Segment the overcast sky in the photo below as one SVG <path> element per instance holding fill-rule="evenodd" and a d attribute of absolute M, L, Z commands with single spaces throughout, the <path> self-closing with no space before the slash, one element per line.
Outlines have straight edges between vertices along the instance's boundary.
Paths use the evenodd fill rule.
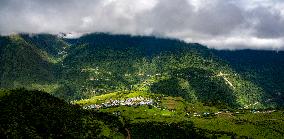
<path fill-rule="evenodd" d="M 261 49 L 284 50 L 284 0 L 0 0 L 0 33 L 3 35 L 22 32 L 31 33 L 51 33 L 55 34 L 61 32 L 77 34 L 81 34 L 93 32 L 107 32 L 119 34 L 148 35 L 155 35 L 178 38 L 190 42 L 196 42 L 204 44 L 211 48 L 226 49 L 242 49 L 246 48 L 257 49 Z"/>

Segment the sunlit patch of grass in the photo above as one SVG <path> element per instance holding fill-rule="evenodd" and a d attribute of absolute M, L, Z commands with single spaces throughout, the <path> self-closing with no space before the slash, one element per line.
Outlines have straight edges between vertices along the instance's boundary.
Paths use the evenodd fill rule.
<path fill-rule="evenodd" d="M 88 99 L 80 100 L 73 102 L 80 105 L 95 104 L 97 104 L 105 102 L 111 100 L 109 99 L 116 100 L 124 100 L 129 98 L 140 97 L 148 98 L 153 97 L 152 95 L 146 92 L 138 91 L 129 91 L 131 92 L 125 91 L 121 91 L 123 92 L 115 92 L 101 95 L 92 97 Z"/>
<path fill-rule="evenodd" d="M 184 111 L 186 108 L 185 104 L 185 100 L 183 98 L 179 97 L 164 97 L 161 101 L 161 106 L 167 108 L 169 110 Z"/>
<path fill-rule="evenodd" d="M 53 92 L 54 92 L 61 86 L 58 84 L 31 84 L 31 88 L 29 89 L 34 89 L 50 93 Z"/>
<path fill-rule="evenodd" d="M 172 116 L 174 112 L 170 112 L 169 110 L 164 110 L 159 113 L 163 116 Z"/>
<path fill-rule="evenodd" d="M 204 106 L 204 104 L 200 102 L 195 102 L 197 103 L 187 103 L 186 106 L 187 106 L 186 111 L 189 112 L 193 113 L 196 112 L 207 112 L 214 113 L 219 111 L 219 109 L 215 107 L 211 106 L 212 107 L 207 106 Z"/>
<path fill-rule="evenodd" d="M 126 95 L 127 98 L 140 97 L 138 96 L 145 97 L 149 97 L 150 95 L 148 93 L 140 91 L 133 91 Z"/>
<path fill-rule="evenodd" d="M 240 136 L 246 136 L 256 138 L 278 138 L 282 136 L 281 132 L 283 123 L 283 119 L 281 115 L 281 113 L 276 112 L 274 113 L 260 113 L 256 114 L 250 113 L 242 114 L 234 116 L 227 114 L 221 114 L 213 118 L 204 118 L 192 117 L 190 118 L 196 127 L 213 131 L 220 131 L 233 132 L 239 135 Z"/>
<path fill-rule="evenodd" d="M 110 93 L 102 95 L 91 97 L 93 98 L 80 100 L 73 102 L 76 104 L 82 105 L 91 104 L 95 104 L 105 102 L 107 100 L 112 99 L 116 99 L 118 94 L 118 92 L 113 92 L 115 93 Z"/>

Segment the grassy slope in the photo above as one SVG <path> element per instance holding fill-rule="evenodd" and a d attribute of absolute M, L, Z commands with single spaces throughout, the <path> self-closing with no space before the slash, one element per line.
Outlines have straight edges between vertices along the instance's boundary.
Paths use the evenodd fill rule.
<path fill-rule="evenodd" d="M 52 73 L 52 66 L 47 60 L 43 58 L 38 49 L 32 45 L 28 43 L 22 38 L 18 35 L 15 35 L 7 37 L 1 37 L 2 42 L 0 47 L 1 51 L 1 58 L 0 60 L 1 66 L 0 70 L 1 74 L 1 87 L 11 87 L 16 86 L 19 84 L 40 83 L 49 83 L 55 79 Z"/>
<path fill-rule="evenodd" d="M 155 100 L 159 103 L 154 106 L 138 106 L 134 107 L 126 106 L 122 106 L 106 108 L 101 108 L 99 111 L 110 113 L 121 116 L 129 122 L 129 126 L 139 124 L 155 122 L 168 123 L 190 123 L 192 122 L 195 129 L 200 131 L 204 135 L 207 137 L 230 138 L 233 136 L 241 137 L 260 138 L 281 138 L 284 132 L 283 129 L 284 122 L 283 115 L 283 111 L 273 112 L 269 113 L 268 110 L 264 110 L 258 113 L 253 113 L 249 110 L 223 110 L 225 111 L 217 115 L 213 114 L 221 111 L 218 108 L 205 106 L 201 103 L 189 103 L 180 97 L 166 97 L 151 95 L 147 95 L 143 94 L 139 95 L 139 93 L 135 92 L 135 96 L 143 96 L 145 97 L 160 98 Z M 110 93 L 112 94 L 103 95 L 91 98 L 93 99 L 76 101 L 75 104 L 83 105 L 97 104 L 101 104 L 110 100 L 120 99 L 124 99 L 129 98 L 126 93 Z M 202 117 L 195 116 L 194 117 L 195 113 L 200 114 Z M 205 112 L 209 112 L 211 115 L 204 115 Z M 132 132 L 136 132 L 136 129 L 132 129 L 135 131 L 129 130 Z"/>
<path fill-rule="evenodd" d="M 134 138 L 142 138 L 146 137 L 157 138 L 205 138 L 202 133 L 194 128 L 191 122 L 176 121 L 171 123 L 168 121 L 163 120 L 159 121 L 147 121 L 136 123 L 129 122 L 128 117 L 123 117 L 115 115 L 110 111 L 106 112 L 100 111 L 102 112 L 81 109 L 78 105 L 72 105 L 65 102 L 46 93 L 38 91 L 29 91 L 20 89 L 22 90 L 14 90 L 8 91 L 0 90 L 1 95 L 0 100 L 1 109 L 0 114 L 0 137 L 5 138 L 125 138 L 126 136 Z M 143 130 L 146 134 L 141 134 Z M 170 133 L 165 131 L 171 131 L 171 135 Z"/>
<path fill-rule="evenodd" d="M 100 109 L 99 111 L 93 110 L 83 110 L 77 105 L 72 105 L 43 92 L 35 91 L 17 90 L 7 91 L 1 90 L 0 104 L 5 107 L 1 107 L 0 123 L 1 137 L 27 137 L 31 138 L 38 137 L 76 137 L 85 138 L 89 137 L 110 138 L 122 138 L 129 135 L 133 138 L 216 138 L 247 137 L 256 138 L 281 138 L 283 135 L 283 111 L 268 113 L 252 113 L 245 111 L 237 114 L 232 112 L 224 113 L 214 116 L 208 116 L 194 117 L 192 113 L 217 112 L 217 108 L 205 106 L 199 103 L 193 104 L 189 104 L 180 97 L 162 97 L 158 104 L 161 107 L 139 106 L 135 107 L 123 106 Z M 139 96 L 156 98 L 160 97 L 147 94 L 140 94 L 137 92 L 132 92 L 131 94 L 123 93 L 118 98 L 116 93 L 93 98 L 103 100 L 134 97 Z M 74 102 L 82 105 L 93 104 L 93 100 L 88 102 Z M 98 103 L 103 103 L 103 101 L 95 101 Z"/>

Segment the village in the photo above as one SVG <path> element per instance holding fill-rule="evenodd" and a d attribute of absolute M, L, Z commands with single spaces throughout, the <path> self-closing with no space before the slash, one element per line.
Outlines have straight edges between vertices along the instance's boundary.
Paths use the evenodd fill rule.
<path fill-rule="evenodd" d="M 110 99 L 109 101 L 99 104 L 92 104 L 83 106 L 83 109 L 93 109 L 97 110 L 103 108 L 108 108 L 122 106 L 132 106 L 136 107 L 137 106 L 141 106 L 145 105 L 148 106 L 152 106 L 158 109 L 165 110 L 167 109 L 165 108 L 161 108 L 160 106 L 156 106 L 159 104 L 150 98 L 146 98 L 139 96 L 137 97 L 129 98 L 120 100 L 116 100 Z M 272 113 L 277 111 L 275 110 L 256 110 L 252 109 L 252 110 L 240 108 L 239 111 L 231 111 L 227 109 L 222 109 L 217 112 L 188 112 L 187 111 L 186 116 L 192 117 L 190 116 L 197 117 L 201 117 L 199 118 L 205 117 L 209 117 L 221 115 L 233 116 L 236 115 L 248 113 L 256 114 L 261 113 Z M 175 110 L 171 110 L 171 112 L 176 112 Z"/>
<path fill-rule="evenodd" d="M 96 109 L 112 107 L 121 106 L 136 106 L 149 105 L 153 105 L 151 106 L 155 105 L 155 103 L 153 99 L 147 98 L 146 98 L 139 96 L 140 97 L 127 98 L 129 99 L 121 100 L 113 100 L 111 99 L 107 102 L 105 102 L 101 104 L 93 104 L 85 106 L 83 106 L 83 109 Z"/>

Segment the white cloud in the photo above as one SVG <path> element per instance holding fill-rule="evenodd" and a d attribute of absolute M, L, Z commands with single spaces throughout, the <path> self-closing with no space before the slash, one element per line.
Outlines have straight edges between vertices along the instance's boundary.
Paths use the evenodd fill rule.
<path fill-rule="evenodd" d="M 145 35 L 158 34 L 162 36 L 173 37 L 188 41 L 199 42 L 218 49 L 241 49 L 245 48 L 258 49 L 279 49 L 284 50 L 284 46 L 283 42 L 284 38 L 284 1 L 280 0 L 189 0 L 79 0 L 9 0 L 0 0 L 0 34 L 6 34 L 22 32 L 39 33 L 43 32 L 47 33 L 72 32 L 72 34 L 79 34 L 93 32 L 127 33 L 135 35 Z"/>
<path fill-rule="evenodd" d="M 210 44 L 211 49 L 212 48 L 221 49 L 228 49 L 232 50 L 237 49 L 248 49 L 252 48 L 257 49 L 277 50 L 281 50 L 281 46 L 282 48 L 284 44 L 284 38 L 274 39 L 267 39 L 252 37 L 230 37 L 226 38 L 222 37 L 223 38 L 218 38 L 206 40 L 199 40 L 199 42 L 206 44 Z M 231 47 L 226 47 L 229 46 Z M 272 46 L 274 47 L 271 47 Z"/>

